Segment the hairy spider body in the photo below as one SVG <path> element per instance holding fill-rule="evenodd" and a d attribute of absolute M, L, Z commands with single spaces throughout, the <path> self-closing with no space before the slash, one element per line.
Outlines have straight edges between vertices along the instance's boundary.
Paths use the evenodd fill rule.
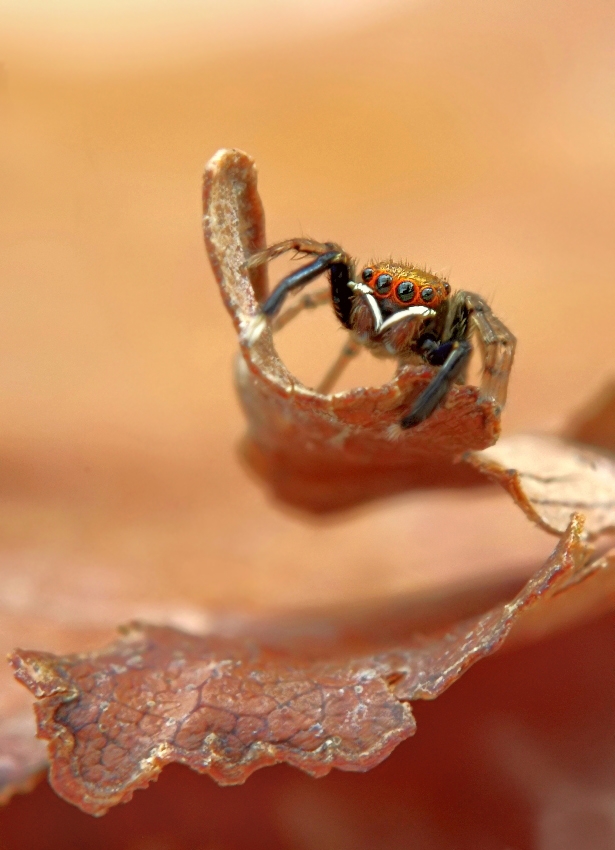
<path fill-rule="evenodd" d="M 429 417 L 444 399 L 453 383 L 462 379 L 472 350 L 469 338 L 473 331 L 477 331 L 484 355 L 483 394 L 492 398 L 500 407 L 504 404 L 508 377 L 514 353 L 515 338 L 478 295 L 463 291 L 452 293 L 448 281 L 418 267 L 390 262 L 376 262 L 365 266 L 357 280 L 354 260 L 335 243 L 320 243 L 310 239 L 291 239 L 277 244 L 252 256 L 246 265 L 251 269 L 290 250 L 317 257 L 283 279 L 265 301 L 248 334 L 250 344 L 257 339 L 265 323 L 278 314 L 288 294 L 297 290 L 323 273 L 328 273 L 333 307 L 341 324 L 350 331 L 354 342 L 370 349 L 376 356 L 393 357 L 402 362 L 425 362 L 440 369 L 399 422 L 402 428 L 414 427 Z M 355 352 L 355 346 L 345 347 L 341 358 L 324 381 L 328 387 L 339 374 L 345 363 Z"/>

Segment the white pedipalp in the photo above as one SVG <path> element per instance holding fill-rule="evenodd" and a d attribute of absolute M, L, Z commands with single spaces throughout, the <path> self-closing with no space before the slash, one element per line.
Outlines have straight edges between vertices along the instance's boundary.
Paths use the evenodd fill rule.
<path fill-rule="evenodd" d="M 381 325 L 378 331 L 382 332 L 397 323 L 407 318 L 418 317 L 428 318 L 436 316 L 436 311 L 428 307 L 416 305 L 395 313 L 388 317 Z"/>
<path fill-rule="evenodd" d="M 367 302 L 374 319 L 374 332 L 379 333 L 383 326 L 383 321 L 381 312 L 378 304 L 375 298 L 372 294 L 367 294 L 363 296 Z"/>
<path fill-rule="evenodd" d="M 379 333 L 383 325 L 383 318 L 378 304 L 369 286 L 362 283 L 351 281 L 348 285 L 353 292 L 362 295 L 365 299 L 372 314 L 374 321 L 374 333 Z"/>

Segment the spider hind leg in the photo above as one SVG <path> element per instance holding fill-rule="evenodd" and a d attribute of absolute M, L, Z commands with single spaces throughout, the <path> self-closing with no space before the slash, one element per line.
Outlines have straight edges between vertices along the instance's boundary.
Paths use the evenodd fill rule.
<path fill-rule="evenodd" d="M 516 340 L 514 336 L 480 296 L 470 292 L 464 292 L 464 296 L 483 356 L 483 370 L 480 391 L 481 398 L 493 400 L 500 409 L 505 405 L 507 395 L 508 383 L 515 352 Z"/>

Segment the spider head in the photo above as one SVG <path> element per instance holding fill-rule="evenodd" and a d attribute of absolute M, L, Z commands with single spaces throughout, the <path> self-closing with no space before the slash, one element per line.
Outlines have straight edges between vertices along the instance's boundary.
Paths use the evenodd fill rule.
<path fill-rule="evenodd" d="M 406 351 L 445 310 L 450 291 L 450 285 L 439 277 L 418 268 L 390 263 L 375 263 L 363 268 L 359 282 L 350 284 L 353 294 L 353 305 L 351 315 L 351 323 L 358 340 L 371 347 L 384 349 L 383 354 L 400 355 Z"/>

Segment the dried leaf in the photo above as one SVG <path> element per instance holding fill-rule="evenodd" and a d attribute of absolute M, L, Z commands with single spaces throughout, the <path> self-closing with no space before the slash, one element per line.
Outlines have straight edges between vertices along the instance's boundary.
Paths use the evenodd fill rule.
<path fill-rule="evenodd" d="M 45 782 L 31 794 L 14 799 L 9 807 L 0 811 L 0 832 L 3 850 L 60 850 L 69 844 L 91 850 L 117 850 L 221 848 L 228 850 L 290 850 L 373 850 L 377 848 L 419 848 L 423 850 L 473 850 L 514 848 L 605 849 L 614 846 L 615 826 L 612 819 L 615 717 L 610 707 L 615 705 L 615 617 L 611 615 L 576 627 L 536 644 L 493 655 L 488 664 L 479 664 L 440 700 L 415 705 L 419 734 L 403 743 L 378 769 L 362 775 L 334 771 L 316 782 L 300 771 L 282 766 L 256 774 L 242 786 L 220 787 L 186 768 L 171 764 L 146 794 L 136 794 L 130 805 L 117 807 L 102 819 L 92 819 L 56 796 Z"/>
<path fill-rule="evenodd" d="M 466 457 L 476 468 L 504 487 L 527 515 L 531 519 L 549 532 L 560 534 L 566 529 L 571 510 L 581 512 L 586 518 L 586 533 L 591 538 L 615 529 L 615 459 L 590 448 L 551 436 L 539 435 L 518 435 L 502 439 L 497 445 L 479 453 L 470 454 Z"/>
<path fill-rule="evenodd" d="M 615 550 L 611 550 L 605 555 L 597 559 L 588 560 L 585 566 L 579 569 L 563 580 L 550 599 L 548 606 L 536 606 L 528 611 L 516 624 L 512 634 L 507 642 L 507 646 L 538 642 L 556 633 L 572 627 L 577 623 L 594 619 L 612 610 L 615 606 Z M 574 592 L 567 592 L 574 587 Z"/>
<path fill-rule="evenodd" d="M 246 333 L 266 286 L 263 269 L 256 279 L 243 268 L 246 258 L 265 243 L 262 206 L 256 190 L 256 171 L 252 160 L 239 150 L 221 150 L 209 161 L 204 178 L 204 233 L 209 256 L 225 302 L 238 331 L 241 354 L 237 361 L 236 382 L 250 427 L 244 450 L 247 461 L 281 499 L 314 511 L 333 510 L 413 486 L 477 483 L 471 469 L 454 467 L 454 462 L 461 453 L 493 445 L 500 433 L 500 410 L 491 398 L 482 397 L 478 387 L 454 385 L 444 405 L 421 425 L 391 438 L 391 428 L 397 425 L 409 402 L 423 390 L 434 372 L 429 366 L 403 366 L 392 380 L 380 387 L 363 388 L 327 395 L 320 394 L 291 375 L 276 353 L 271 332 L 268 328 L 254 345 L 247 344 Z"/>
<path fill-rule="evenodd" d="M 176 470 L 149 462 L 143 469 L 126 471 L 126 458 L 104 455 L 97 459 L 88 477 L 87 490 L 110 493 L 109 501 L 88 501 L 87 492 L 75 488 L 59 508 L 42 496 L 5 509 L 0 529 L 5 543 L 0 561 L 0 652 L 4 657 L 17 646 L 39 647 L 60 655 L 94 649 L 112 641 L 117 624 L 135 619 L 201 632 L 262 635 L 265 643 L 277 636 L 304 636 L 314 650 L 330 652 L 333 647 L 357 653 L 402 640 L 414 630 L 426 631 L 477 614 L 510 597 L 545 558 L 552 541 L 530 525 L 504 494 L 491 487 L 468 496 L 464 493 L 409 495 L 334 523 L 304 524 L 268 502 L 233 462 L 232 445 L 220 452 L 219 476 L 208 459 Z M 36 740 L 31 695 L 13 679 L 8 665 L 0 665 L 0 766 L 8 765 L 0 779 L 11 785 L 27 779 L 46 759 L 45 743 Z M 423 533 L 436 510 L 441 528 L 437 537 Z M 486 528 L 479 540 L 474 519 L 477 515 Z M 56 484 L 60 474 L 43 478 Z"/>
<path fill-rule="evenodd" d="M 575 517 L 551 558 L 512 601 L 430 637 L 416 637 L 402 646 L 357 657 L 316 659 L 257 644 L 251 639 L 192 636 L 171 628 L 133 625 L 116 643 L 98 652 L 63 656 L 33 651 L 17 651 L 11 658 L 17 677 L 39 699 L 36 708 L 40 737 L 50 739 L 51 783 L 59 794 L 92 814 L 103 814 L 110 806 L 129 800 L 135 790 L 148 784 L 169 762 L 181 762 L 225 784 L 241 783 L 256 769 L 282 761 L 319 777 L 335 767 L 345 770 L 367 770 L 380 762 L 416 729 L 408 701 L 435 698 L 477 660 L 497 650 L 523 611 L 552 596 L 587 566 L 588 549 L 582 542 L 583 517 Z"/>

